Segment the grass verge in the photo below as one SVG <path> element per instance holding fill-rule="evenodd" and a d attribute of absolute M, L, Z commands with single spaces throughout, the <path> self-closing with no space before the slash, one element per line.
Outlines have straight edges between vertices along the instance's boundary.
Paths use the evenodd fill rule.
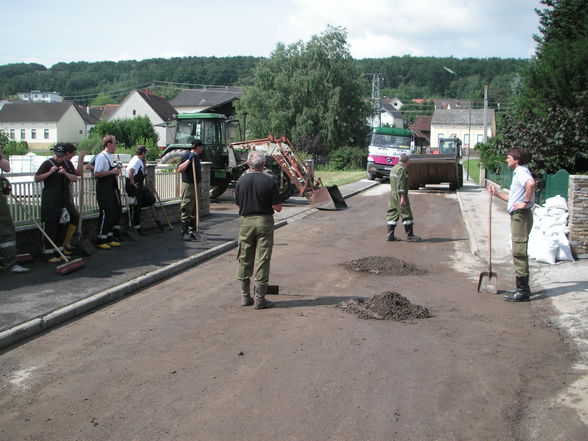
<path fill-rule="evenodd" d="M 337 185 L 342 185 L 350 183 L 355 182 L 366 177 L 366 173 L 365 170 L 315 170 L 315 177 L 320 178 L 324 186 Z"/>
<path fill-rule="evenodd" d="M 464 181 L 468 172 L 468 165 L 469 167 L 469 172 L 471 180 L 475 183 L 479 185 L 480 163 L 479 157 L 474 159 L 470 158 L 470 160 L 463 160 Z"/>

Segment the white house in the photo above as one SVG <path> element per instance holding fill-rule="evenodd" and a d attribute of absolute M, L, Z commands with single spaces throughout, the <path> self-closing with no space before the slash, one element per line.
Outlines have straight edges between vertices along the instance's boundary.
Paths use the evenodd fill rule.
<path fill-rule="evenodd" d="M 431 122 L 430 147 L 435 148 L 439 147 L 439 138 L 455 137 L 459 138 L 462 142 L 463 147 L 469 147 L 471 139 L 471 147 L 475 148 L 476 144 L 483 142 L 484 126 L 484 109 L 456 109 L 454 110 L 435 110 Z M 496 132 L 496 122 L 494 109 L 488 109 L 487 114 L 487 137 L 495 136 Z"/>
<path fill-rule="evenodd" d="M 55 92 L 42 92 L 38 90 L 34 90 L 29 92 L 18 92 L 19 99 L 23 101 L 34 102 L 63 102 L 63 97 L 59 93 Z"/>
<path fill-rule="evenodd" d="M 404 128 L 404 119 L 402 113 L 395 108 L 391 103 L 382 100 L 380 104 L 381 104 L 381 109 L 380 116 L 376 115 L 367 122 L 373 127 L 386 126 L 400 128 Z"/>
<path fill-rule="evenodd" d="M 49 147 L 58 142 L 77 142 L 87 136 L 87 123 L 78 106 L 70 102 L 50 103 L 7 103 L 0 110 L 0 130 L 7 134 L 9 139 L 17 141 L 27 141 L 30 151 L 47 151 Z"/>
<path fill-rule="evenodd" d="M 177 112 L 168 101 L 159 96 L 151 94 L 148 90 L 143 91 L 137 90 L 133 90 L 114 111 L 108 120 L 123 119 L 132 119 L 138 116 L 147 116 L 153 125 L 155 130 L 159 137 L 158 142 L 158 146 L 164 146 L 172 143 L 175 132 L 175 127 L 164 125 L 173 121 Z"/>

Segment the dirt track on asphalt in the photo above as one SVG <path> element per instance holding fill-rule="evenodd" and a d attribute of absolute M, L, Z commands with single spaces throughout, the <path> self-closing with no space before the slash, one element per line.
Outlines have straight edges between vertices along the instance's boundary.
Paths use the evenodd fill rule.
<path fill-rule="evenodd" d="M 318 212 L 276 231 L 271 283 L 281 285 L 274 309 L 257 311 L 240 306 L 238 286 L 234 281 L 235 250 L 59 328 L 0 355 L 0 440 L 88 440 L 441 440 L 586 439 L 584 428 L 571 413 L 555 407 L 549 417 L 555 421 L 540 433 L 534 431 L 538 423 L 527 411 L 529 403 L 550 402 L 564 383 L 574 381 L 570 367 L 573 359 L 561 337 L 546 324 L 532 304 L 510 304 L 495 296 L 475 293 L 477 277 L 482 267 L 466 261 L 467 239 L 455 197 L 451 193 L 421 191 L 411 195 L 416 233 L 425 239 L 419 243 L 385 242 L 386 197 L 381 186 L 348 200 L 349 209 L 339 212 Z M 365 320 L 336 307 L 340 302 L 393 291 L 430 310 L 431 318 L 405 321 Z M 351 271 L 343 263 L 370 256 L 391 256 L 426 270 L 423 274 L 399 275 Z"/>

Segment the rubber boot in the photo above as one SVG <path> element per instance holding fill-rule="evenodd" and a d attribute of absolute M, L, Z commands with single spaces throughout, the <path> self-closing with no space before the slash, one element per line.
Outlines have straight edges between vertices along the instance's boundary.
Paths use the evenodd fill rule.
<path fill-rule="evenodd" d="M 242 306 L 250 306 L 254 304 L 254 301 L 250 294 L 250 279 L 246 279 L 244 280 L 240 280 L 241 291 L 242 297 Z"/>
<path fill-rule="evenodd" d="M 510 292 L 504 296 L 505 301 L 514 302 L 524 302 L 530 300 L 530 291 L 528 283 L 529 278 L 527 277 L 516 276 L 516 288 L 514 292 Z"/>
<path fill-rule="evenodd" d="M 72 238 L 74 234 L 77 230 L 77 226 L 76 225 L 68 224 L 63 244 L 65 252 L 66 251 L 71 251 L 73 248 L 70 243 Z"/>
<path fill-rule="evenodd" d="M 190 232 L 190 223 L 189 221 L 185 221 L 182 225 L 182 232 L 181 239 L 184 241 L 191 241 Z"/>
<path fill-rule="evenodd" d="M 387 224 L 387 241 L 393 241 L 397 240 L 394 235 L 394 230 L 395 232 L 396 225 L 391 224 Z"/>
<path fill-rule="evenodd" d="M 254 299 L 254 309 L 264 309 L 273 307 L 274 303 L 269 301 L 265 299 L 267 292 L 268 284 L 261 282 L 256 283 Z"/>
<path fill-rule="evenodd" d="M 422 239 L 418 236 L 414 235 L 413 228 L 413 224 L 404 224 L 404 226 L 406 234 L 406 241 L 416 242 L 421 240 Z"/>

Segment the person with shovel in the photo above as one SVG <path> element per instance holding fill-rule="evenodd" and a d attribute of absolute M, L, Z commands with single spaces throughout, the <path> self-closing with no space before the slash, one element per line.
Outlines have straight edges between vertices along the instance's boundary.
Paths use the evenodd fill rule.
<path fill-rule="evenodd" d="M 141 224 L 141 209 L 144 207 L 151 207 L 155 202 L 155 197 L 144 184 L 146 174 L 145 167 L 145 160 L 147 152 L 146 146 L 142 145 L 138 145 L 135 151 L 135 155 L 128 164 L 125 170 L 125 188 L 128 198 L 130 225 L 139 235 L 144 236 Z"/>
<path fill-rule="evenodd" d="M 237 252 L 238 267 L 236 277 L 240 282 L 242 297 L 242 306 L 254 305 L 254 309 L 263 309 L 273 307 L 273 303 L 265 299 L 268 289 L 271 256 L 273 247 L 274 229 L 273 213 L 282 211 L 282 200 L 279 194 L 277 184 L 273 177 L 263 173 L 265 162 L 265 156 L 263 152 L 254 150 L 249 153 L 247 163 L 250 169 L 238 179 L 235 189 L 235 197 L 241 218 Z M 250 293 L 250 278 L 253 274 L 254 266 L 256 285 L 254 299 Z"/>
<path fill-rule="evenodd" d="M 11 184 L 5 177 L 1 176 L 0 179 L 0 258 L 2 261 L 2 269 L 6 272 L 10 274 L 28 273 L 30 269 L 17 264 L 16 257 L 16 234 L 14 225 L 8 204 L 7 199 L 11 192 Z M 10 172 L 10 164 L 7 158 L 4 157 L 0 150 L 0 170 L 7 173 Z"/>
<path fill-rule="evenodd" d="M 68 169 L 65 160 L 66 153 L 64 144 L 58 143 L 52 148 L 53 157 L 43 162 L 35 174 L 35 182 L 43 182 L 43 187 L 41 201 L 41 218 L 44 224 L 44 230 L 51 240 L 60 247 L 63 253 L 71 255 L 71 251 L 62 250 L 66 232 L 65 225 L 69 223 L 72 215 L 67 208 L 71 200 L 70 182 L 77 182 L 77 176 Z M 61 263 L 63 259 L 45 237 L 43 253 L 49 263 Z"/>
<path fill-rule="evenodd" d="M 201 179 L 201 164 L 199 156 L 201 155 L 204 149 L 204 145 L 200 139 L 195 139 L 192 143 L 191 150 L 185 153 L 181 158 L 177 170 L 181 175 L 182 182 L 181 189 L 181 202 L 180 206 L 182 227 L 181 239 L 185 241 L 198 240 L 194 228 L 196 200 L 196 196 L 193 173 L 195 172 L 196 176 L 196 183 L 200 185 Z"/>
<path fill-rule="evenodd" d="M 406 241 L 416 242 L 421 240 L 419 236 L 414 235 L 413 228 L 414 224 L 413 217 L 408 196 L 409 187 L 408 182 L 408 173 L 407 169 L 409 161 L 409 157 L 406 153 L 402 153 L 399 158 L 399 162 L 390 171 L 390 186 L 391 188 L 386 218 L 387 218 L 387 241 L 393 241 L 397 240 L 394 235 L 394 232 L 398 221 L 402 219 L 406 235 Z"/>
<path fill-rule="evenodd" d="M 120 176 L 122 166 L 114 160 L 112 156 L 116 150 L 117 144 L 115 136 L 111 135 L 104 135 L 103 140 L 104 150 L 95 157 L 94 168 L 93 172 L 96 179 L 96 196 L 99 207 L 99 214 L 98 229 L 96 239 L 96 244 L 99 249 L 107 250 L 111 248 L 120 246 L 120 221 L 122 214 L 122 209 L 120 193 L 118 186 L 118 176 Z"/>
<path fill-rule="evenodd" d="M 489 185 L 488 190 L 490 194 L 507 202 L 507 209 L 510 213 L 511 219 L 512 253 L 516 279 L 516 289 L 506 295 L 504 299 L 511 302 L 521 302 L 530 300 L 529 274 L 529 268 L 527 248 L 529 235 L 533 225 L 533 214 L 531 210 L 534 204 L 536 183 L 528 168 L 523 165 L 526 161 L 526 152 L 519 148 L 511 148 L 507 153 L 506 160 L 508 167 L 514 171 L 509 192 L 499 192 L 495 185 Z"/>

